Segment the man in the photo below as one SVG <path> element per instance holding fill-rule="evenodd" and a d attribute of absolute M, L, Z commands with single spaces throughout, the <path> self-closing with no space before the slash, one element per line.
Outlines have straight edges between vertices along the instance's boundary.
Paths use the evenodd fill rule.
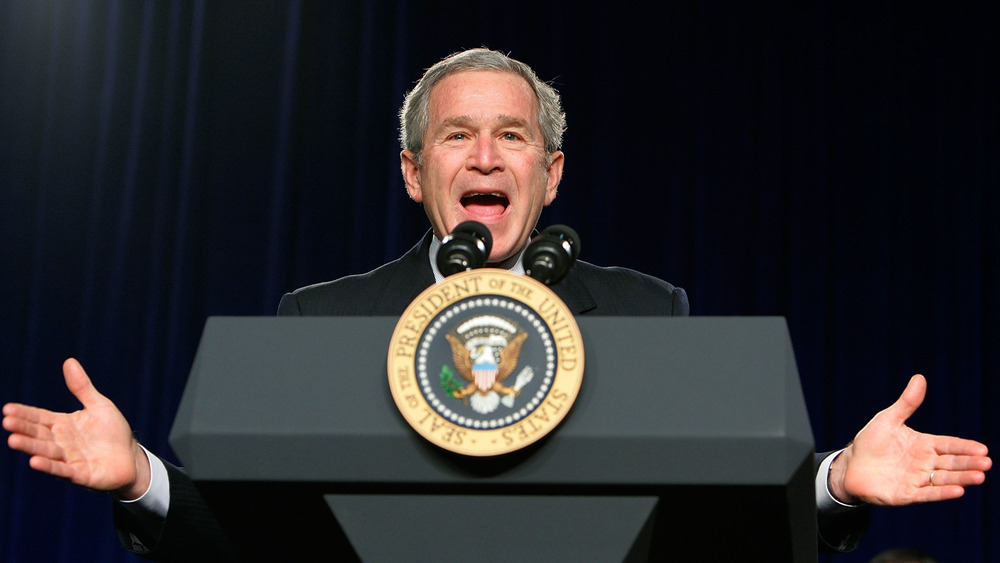
<path fill-rule="evenodd" d="M 491 265 L 524 272 L 518 260 L 544 208 L 555 199 L 564 164 L 560 138 L 566 125 L 557 93 L 523 64 L 494 51 L 476 49 L 451 56 L 430 68 L 407 98 L 401 111 L 401 169 L 409 196 L 424 206 L 433 232 L 400 259 L 366 274 L 304 288 L 283 297 L 278 314 L 321 315 L 399 315 L 415 296 L 441 277 L 434 260 L 441 238 L 463 220 L 477 220 L 490 228 L 494 243 L 489 259 Z M 5 405 L 3 425 L 10 432 L 9 447 L 31 454 L 30 467 L 93 489 L 108 491 L 116 498 L 116 518 L 126 547 L 159 558 L 224 557 L 232 554 L 211 516 L 184 474 L 147 453 L 132 437 L 129 426 L 116 407 L 96 390 L 77 361 L 68 359 L 63 368 L 67 386 L 85 408 L 69 415 L 16 404 Z M 914 376 L 897 402 L 874 417 L 845 450 L 819 456 L 817 480 L 821 540 L 831 549 L 853 549 L 867 525 L 864 504 L 897 505 L 958 498 L 966 487 L 982 483 L 991 464 L 986 446 L 974 441 L 923 434 L 904 426 L 907 419 L 922 402 L 927 386 L 922 376 Z M 622 315 L 687 315 L 689 306 L 684 291 L 660 280 L 633 271 L 578 263 L 554 289 L 575 314 Z"/>

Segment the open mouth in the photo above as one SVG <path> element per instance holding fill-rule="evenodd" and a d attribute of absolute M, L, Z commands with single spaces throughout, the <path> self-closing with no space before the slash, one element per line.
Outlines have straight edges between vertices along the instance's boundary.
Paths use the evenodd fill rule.
<path fill-rule="evenodd" d="M 504 213 L 510 203 L 507 197 L 499 193 L 492 194 L 471 194 L 466 196 L 461 199 L 461 204 L 470 214 L 485 217 L 499 216 Z"/>

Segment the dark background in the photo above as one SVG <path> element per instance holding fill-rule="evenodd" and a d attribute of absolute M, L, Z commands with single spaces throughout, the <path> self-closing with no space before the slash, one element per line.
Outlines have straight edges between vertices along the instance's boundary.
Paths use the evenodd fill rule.
<path fill-rule="evenodd" d="M 119 404 L 143 444 L 173 460 L 166 439 L 205 319 L 211 315 L 271 315 L 285 290 L 373 268 L 407 250 L 428 227 L 421 208 L 407 199 L 398 169 L 396 114 L 404 93 L 428 66 L 453 51 L 482 45 L 506 51 L 533 66 L 563 94 L 568 120 L 565 181 L 541 224 L 567 223 L 580 232 L 586 261 L 636 268 L 685 287 L 698 315 L 781 315 L 788 318 L 818 449 L 841 447 L 878 410 L 893 402 L 915 371 L 929 377 L 929 398 L 911 422 L 920 430 L 974 438 L 997 447 L 1000 425 L 991 405 L 998 397 L 1000 196 L 998 37 L 987 3 L 871 3 L 862 7 L 800 2 L 666 2 L 655 8 L 628 8 L 622 3 L 519 3 L 203 2 L 0 0 L 0 402 L 17 401 L 70 411 L 78 406 L 63 386 L 60 365 L 65 356 L 79 357 L 101 390 Z M 109 500 L 29 470 L 26 455 L 0 450 L 0 561 L 128 560 L 111 532 Z M 1000 561 L 1000 493 L 994 477 L 956 502 L 875 511 L 871 532 L 859 551 L 835 561 L 865 561 L 883 547 L 920 546 L 942 561 Z"/>

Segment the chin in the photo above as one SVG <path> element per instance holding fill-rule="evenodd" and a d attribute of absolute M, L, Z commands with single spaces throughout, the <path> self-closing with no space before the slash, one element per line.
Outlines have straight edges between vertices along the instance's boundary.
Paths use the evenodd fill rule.
<path fill-rule="evenodd" d="M 496 241 L 494 241 L 494 246 L 489 259 L 488 260 L 489 263 L 497 263 L 508 259 L 515 255 L 519 249 L 513 248 L 507 245 L 498 245 Z"/>

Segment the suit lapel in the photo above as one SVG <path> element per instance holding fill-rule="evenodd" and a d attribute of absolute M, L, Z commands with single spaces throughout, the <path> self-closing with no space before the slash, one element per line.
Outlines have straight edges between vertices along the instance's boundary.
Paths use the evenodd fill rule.
<path fill-rule="evenodd" d="M 584 314 L 597 308 L 597 304 L 592 295 L 587 288 L 584 282 L 585 273 L 581 267 L 572 267 L 563 280 L 551 288 L 563 301 L 574 315 Z"/>
<path fill-rule="evenodd" d="M 429 262 L 430 232 L 422 240 L 399 259 L 378 297 L 380 314 L 387 314 L 400 315 L 420 293 L 435 283 L 434 276 Z"/>

